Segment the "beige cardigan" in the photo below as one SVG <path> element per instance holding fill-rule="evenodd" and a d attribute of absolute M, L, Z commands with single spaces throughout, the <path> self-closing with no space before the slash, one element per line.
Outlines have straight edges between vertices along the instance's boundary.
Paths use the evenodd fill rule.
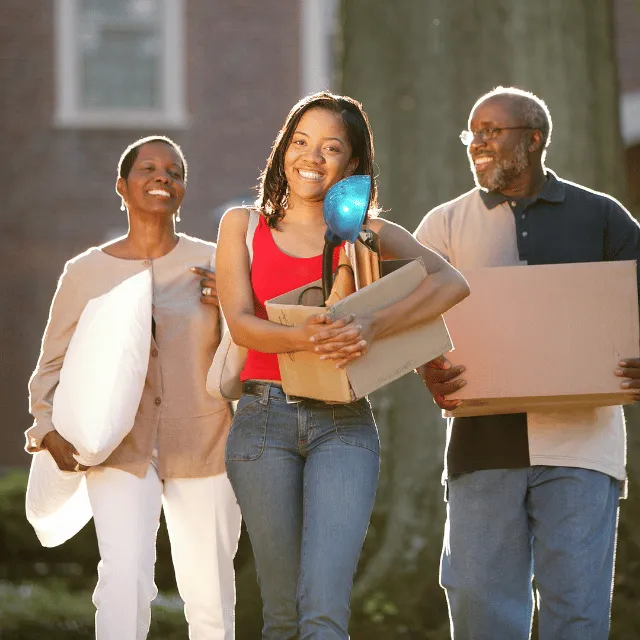
<path fill-rule="evenodd" d="M 216 245 L 180 234 L 178 243 L 168 254 L 152 261 L 128 260 L 112 257 L 96 246 L 66 263 L 53 300 L 37 366 L 29 383 L 30 411 L 35 418 L 34 424 L 27 432 L 27 452 L 39 451 L 44 434 L 54 429 L 52 422 L 52 405 L 64 357 L 78 320 L 88 301 L 107 292 L 126 279 L 146 269 L 152 270 L 156 333 L 151 345 L 148 371 L 140 404 L 133 428 L 104 464 L 142 477 L 146 474 L 155 446 L 158 452 L 158 470 L 160 478 L 206 477 L 224 472 L 224 450 L 230 422 L 229 403 L 218 401 L 207 395 L 205 388 L 206 375 L 220 338 L 219 314 L 216 306 L 201 304 L 199 278 L 188 269 L 192 266 L 210 267 Z"/>

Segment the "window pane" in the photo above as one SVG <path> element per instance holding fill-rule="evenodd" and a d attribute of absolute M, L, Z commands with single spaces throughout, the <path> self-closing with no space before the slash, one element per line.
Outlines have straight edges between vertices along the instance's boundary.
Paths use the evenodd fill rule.
<path fill-rule="evenodd" d="M 156 109 L 161 107 L 161 84 L 163 4 L 162 0 L 82 0 L 79 24 L 79 69 L 80 88 L 79 95 L 81 106 L 87 108 Z"/>
<path fill-rule="evenodd" d="M 162 19 L 164 0 L 80 0 L 79 4 L 81 16 L 85 16 L 89 14 L 94 14 L 108 20 L 159 21 Z"/>

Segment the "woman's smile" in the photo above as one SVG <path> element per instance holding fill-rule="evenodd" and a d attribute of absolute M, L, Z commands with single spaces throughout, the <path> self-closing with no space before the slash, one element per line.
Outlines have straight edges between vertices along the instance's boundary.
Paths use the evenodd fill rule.
<path fill-rule="evenodd" d="M 159 197 L 163 199 L 169 199 L 173 197 L 171 193 L 168 191 L 164 189 L 160 189 L 156 188 L 157 189 L 152 189 L 148 191 L 147 190 L 148 195 Z"/>
<path fill-rule="evenodd" d="M 321 180 L 325 177 L 322 173 L 315 171 L 301 169 L 297 169 L 298 173 L 303 179 L 316 182 Z"/>

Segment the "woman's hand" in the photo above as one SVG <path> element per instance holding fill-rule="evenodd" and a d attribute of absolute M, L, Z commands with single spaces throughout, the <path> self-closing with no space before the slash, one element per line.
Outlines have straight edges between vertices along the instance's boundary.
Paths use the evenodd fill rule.
<path fill-rule="evenodd" d="M 201 291 L 201 303 L 208 304 L 219 306 L 217 291 L 216 278 L 215 272 L 205 268 L 195 266 L 190 269 L 195 275 L 203 276 L 200 281 Z"/>
<path fill-rule="evenodd" d="M 46 434 L 42 440 L 41 444 L 42 448 L 48 450 L 60 470 L 69 472 L 85 470 L 89 468 L 79 464 L 73 455 L 79 455 L 77 450 L 55 430 Z"/>
<path fill-rule="evenodd" d="M 349 362 L 364 355 L 368 350 L 375 336 L 374 321 L 372 315 L 364 315 L 356 317 L 349 315 L 317 333 L 314 340 L 317 345 L 314 351 L 321 354 L 320 358 L 334 360 L 337 368 L 342 368 Z M 344 324 L 340 329 L 333 326 L 342 321 Z"/>
<path fill-rule="evenodd" d="M 327 350 L 326 345 L 330 342 L 334 342 L 343 346 L 356 342 L 359 338 L 359 332 L 353 324 L 354 317 L 351 313 L 340 319 L 332 322 L 328 313 L 322 313 L 309 316 L 302 327 L 302 329 L 309 343 L 308 350 L 318 353 L 323 353 Z"/>

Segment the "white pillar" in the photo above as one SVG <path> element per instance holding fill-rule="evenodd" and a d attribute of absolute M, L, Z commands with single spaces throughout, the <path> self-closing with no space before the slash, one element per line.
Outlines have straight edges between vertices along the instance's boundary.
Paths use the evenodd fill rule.
<path fill-rule="evenodd" d="M 338 4 L 337 0 L 300 0 L 300 22 L 301 61 L 300 72 L 301 76 L 300 87 L 302 95 L 332 88 L 333 68 L 333 41 Z"/>
<path fill-rule="evenodd" d="M 620 99 L 620 107 L 621 129 L 622 136 L 625 147 L 630 147 L 634 146 L 640 142 L 640 91 L 623 94 Z"/>

